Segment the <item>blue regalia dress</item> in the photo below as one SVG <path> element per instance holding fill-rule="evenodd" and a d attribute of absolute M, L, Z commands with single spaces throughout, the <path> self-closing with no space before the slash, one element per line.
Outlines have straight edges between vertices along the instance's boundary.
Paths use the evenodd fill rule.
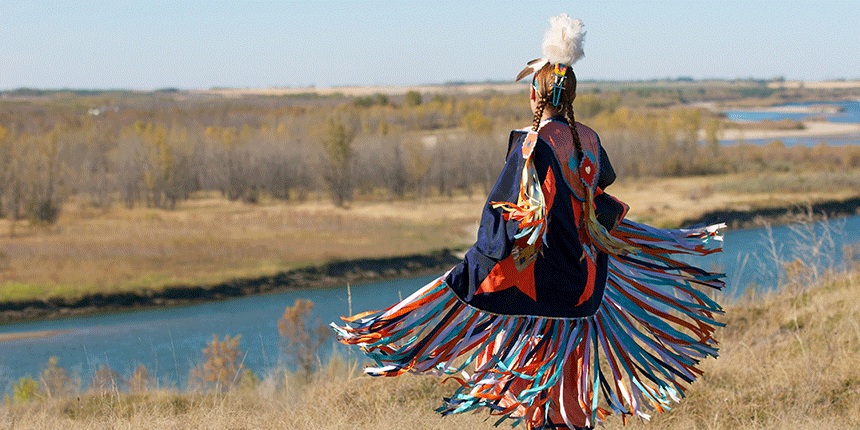
<path fill-rule="evenodd" d="M 658 229 L 624 219 L 628 206 L 604 192 L 615 176 L 596 133 L 581 123 L 574 124 L 581 143 L 582 157 L 575 150 L 569 125 L 558 117 L 542 122 L 538 132 L 517 129 L 511 133 L 507 160 L 483 210 L 477 241 L 454 268 L 388 309 L 366 312 L 346 319 L 344 327 L 333 324 L 340 342 L 357 345 L 378 364 L 365 372 L 378 376 L 395 376 L 406 372 L 448 375 L 460 385 L 437 410 L 445 415 L 485 408 L 498 417 L 545 428 L 576 428 L 596 425 L 610 414 L 648 418 L 650 411 L 663 411 L 683 396 L 684 388 L 702 373 L 696 366 L 702 358 L 717 355 L 714 327 L 721 324 L 713 317 L 723 311 L 704 291 L 723 287 L 722 276 L 676 260 L 675 254 L 704 255 L 721 250 L 720 225 L 685 229 Z"/>

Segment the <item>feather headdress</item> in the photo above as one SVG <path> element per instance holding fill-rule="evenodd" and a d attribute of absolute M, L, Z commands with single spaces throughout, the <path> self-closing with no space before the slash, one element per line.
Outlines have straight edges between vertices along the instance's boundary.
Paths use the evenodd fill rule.
<path fill-rule="evenodd" d="M 582 44 L 585 35 L 583 22 L 578 19 L 572 19 L 566 14 L 561 14 L 550 18 L 550 27 L 545 34 L 542 46 L 543 57 L 529 62 L 526 68 L 521 71 L 517 77 L 517 81 L 530 74 L 537 72 L 546 64 L 562 64 L 568 67 L 584 56 Z"/>

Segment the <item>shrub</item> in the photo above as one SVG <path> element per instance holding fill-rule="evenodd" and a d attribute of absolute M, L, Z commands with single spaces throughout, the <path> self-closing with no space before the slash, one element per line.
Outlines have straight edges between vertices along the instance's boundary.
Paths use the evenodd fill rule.
<path fill-rule="evenodd" d="M 231 338 L 229 335 L 225 335 L 223 341 L 219 340 L 218 335 L 213 333 L 213 339 L 202 351 L 207 361 L 192 369 L 189 383 L 193 385 L 209 386 L 221 391 L 225 391 L 241 382 L 245 368 L 241 361 L 244 357 L 238 347 L 241 338 L 241 334 Z"/>
<path fill-rule="evenodd" d="M 127 382 L 128 389 L 132 393 L 138 393 L 146 391 L 151 386 L 151 380 L 148 369 L 144 365 L 140 364 L 134 371 Z"/>
<path fill-rule="evenodd" d="M 48 362 L 44 369 L 41 373 L 39 378 L 39 382 L 42 391 L 48 397 L 62 397 L 70 395 L 78 390 L 80 381 L 70 376 L 66 373 L 65 369 L 59 366 L 59 358 L 54 356 L 49 358 Z"/>
<path fill-rule="evenodd" d="M 406 93 L 404 97 L 404 105 L 411 107 L 417 106 L 422 103 L 422 97 L 419 91 L 411 90 Z"/>
<path fill-rule="evenodd" d="M 471 110 L 462 117 L 463 125 L 468 131 L 483 134 L 488 134 L 492 132 L 493 128 L 493 120 L 485 115 L 479 110 Z"/>
<path fill-rule="evenodd" d="M 13 398 L 15 402 L 25 403 L 33 400 L 42 398 L 39 388 L 39 385 L 37 381 L 29 375 L 26 375 L 18 380 L 13 387 Z"/>
<path fill-rule="evenodd" d="M 59 218 L 60 210 L 59 204 L 50 200 L 44 200 L 35 204 L 31 211 L 30 215 L 34 222 L 49 225 L 53 225 L 57 220 Z"/>
<path fill-rule="evenodd" d="M 119 387 L 123 381 L 119 374 L 112 370 L 109 366 L 102 364 L 93 375 L 90 387 L 90 390 L 98 392 L 119 392 Z"/>
<path fill-rule="evenodd" d="M 292 307 L 287 307 L 283 315 L 278 322 L 278 330 L 281 337 L 281 348 L 284 355 L 297 366 L 298 369 L 308 380 L 313 373 L 315 365 L 320 360 L 316 360 L 316 353 L 325 341 L 329 334 L 329 328 L 318 321 L 310 322 L 310 316 L 314 305 L 313 301 L 299 298 Z"/>

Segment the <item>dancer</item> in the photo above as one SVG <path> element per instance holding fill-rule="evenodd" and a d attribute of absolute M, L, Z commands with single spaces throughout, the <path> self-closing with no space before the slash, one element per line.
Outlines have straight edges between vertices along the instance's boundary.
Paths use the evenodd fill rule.
<path fill-rule="evenodd" d="M 720 225 L 686 229 L 658 229 L 624 219 L 628 206 L 603 192 L 616 177 L 595 131 L 575 121 L 572 105 L 577 83 L 571 65 L 582 57 L 582 23 L 563 14 L 552 18 L 543 43 L 543 58 L 530 62 L 516 80 L 534 74 L 529 96 L 534 116 L 532 127 L 511 132 L 506 163 L 483 212 L 477 241 L 455 268 L 391 307 L 346 318 L 347 326 L 333 325 L 341 342 L 358 346 L 379 365 L 364 371 L 375 376 L 395 376 L 406 372 L 448 375 L 460 385 L 437 411 L 448 414 L 486 408 L 501 421 L 525 422 L 528 428 L 589 428 L 612 414 L 649 418 L 648 410 L 664 411 L 683 395 L 684 387 L 702 373 L 696 366 L 702 358 L 718 356 L 713 331 L 722 308 L 697 287 L 722 288 L 722 276 L 675 260 L 674 254 L 704 255 L 721 250 Z"/>

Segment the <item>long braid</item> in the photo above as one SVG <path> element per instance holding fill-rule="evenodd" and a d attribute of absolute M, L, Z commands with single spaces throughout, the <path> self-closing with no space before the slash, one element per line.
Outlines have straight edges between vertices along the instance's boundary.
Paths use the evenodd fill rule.
<path fill-rule="evenodd" d="M 580 138 L 576 129 L 574 112 L 572 106 L 572 102 L 564 106 L 564 114 L 568 122 L 570 130 L 572 135 L 577 157 L 580 162 L 583 160 L 583 153 Z"/>
<path fill-rule="evenodd" d="M 533 120 L 533 125 L 532 130 L 536 132 L 538 131 L 542 118 L 545 107 L 549 100 L 549 96 L 543 94 L 537 102 L 535 109 Z"/>

